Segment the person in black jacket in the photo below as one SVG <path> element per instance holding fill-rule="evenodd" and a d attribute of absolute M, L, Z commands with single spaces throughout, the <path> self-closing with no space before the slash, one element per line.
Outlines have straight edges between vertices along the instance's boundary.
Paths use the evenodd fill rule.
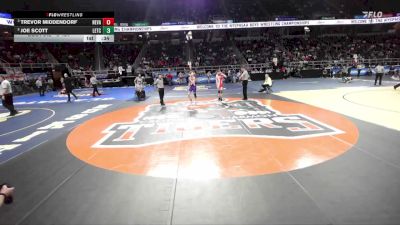
<path fill-rule="evenodd" d="M 72 92 L 73 88 L 73 83 L 72 85 L 73 81 L 72 78 L 68 76 L 69 75 L 65 73 L 64 76 L 64 87 L 66 91 L 66 93 L 68 96 L 68 101 L 66 102 L 71 102 L 70 95 L 71 94 L 76 98 L 74 99 L 78 99 L 78 97 Z"/>

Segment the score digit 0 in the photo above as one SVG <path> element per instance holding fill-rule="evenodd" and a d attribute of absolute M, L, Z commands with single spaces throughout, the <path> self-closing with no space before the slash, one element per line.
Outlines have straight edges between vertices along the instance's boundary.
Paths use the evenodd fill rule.
<path fill-rule="evenodd" d="M 103 26 L 114 26 L 114 18 L 103 18 Z"/>

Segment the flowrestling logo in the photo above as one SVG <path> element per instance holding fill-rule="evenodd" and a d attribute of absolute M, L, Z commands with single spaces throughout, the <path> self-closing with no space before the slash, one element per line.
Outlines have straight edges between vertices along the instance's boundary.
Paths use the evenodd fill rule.
<path fill-rule="evenodd" d="M 102 131 L 103 137 L 92 146 L 94 148 L 130 148 L 141 147 L 177 141 L 206 138 L 219 137 L 239 137 L 262 138 L 289 139 L 300 139 L 341 134 L 344 132 L 336 128 L 302 114 L 283 114 L 269 106 L 267 106 L 256 100 L 244 101 L 239 100 L 222 103 L 215 101 L 202 101 L 195 105 L 191 105 L 187 102 L 177 102 L 160 109 L 160 105 L 148 105 L 136 118 L 132 118 L 132 122 L 116 123 L 110 124 L 107 128 Z"/>

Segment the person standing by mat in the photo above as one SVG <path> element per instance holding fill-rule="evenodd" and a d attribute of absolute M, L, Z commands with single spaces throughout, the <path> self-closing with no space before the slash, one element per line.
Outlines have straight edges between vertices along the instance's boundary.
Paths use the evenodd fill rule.
<path fill-rule="evenodd" d="M 95 94 L 97 93 L 99 97 L 101 95 L 98 90 L 98 81 L 95 75 L 93 74 L 90 79 L 90 82 L 93 88 L 93 92 L 92 95 L 93 97 L 97 96 Z"/>
<path fill-rule="evenodd" d="M 154 81 L 154 85 L 157 87 L 159 95 L 160 101 L 161 106 L 164 106 L 165 105 L 164 100 L 164 82 L 163 75 L 161 74 L 159 74 L 158 78 Z"/>
<path fill-rule="evenodd" d="M 382 78 L 384 74 L 384 70 L 385 70 L 383 66 L 379 63 L 375 68 L 376 74 L 374 86 L 375 85 L 376 87 L 377 83 L 377 82 L 379 78 L 379 84 L 380 86 L 382 82 Z"/>
<path fill-rule="evenodd" d="M 396 74 L 397 72 L 397 76 L 392 75 L 394 76 L 390 77 L 394 80 L 399 81 L 400 79 L 399 70 L 397 70 Z M 394 90 L 396 90 L 399 86 L 400 88 L 400 83 L 399 83 L 395 85 L 394 86 Z"/>
<path fill-rule="evenodd" d="M 243 67 L 241 69 L 241 74 L 239 78 L 242 82 L 243 92 L 243 99 L 241 100 L 248 100 L 247 95 L 247 88 L 249 77 L 248 71 Z"/>
<path fill-rule="evenodd" d="M 13 99 L 12 88 L 11 83 L 7 80 L 6 80 L 4 76 L 0 76 L 0 96 L 2 101 L 2 105 L 10 111 L 10 116 L 13 116 L 17 114 L 18 113 L 15 109 L 13 103 Z"/>
<path fill-rule="evenodd" d="M 76 101 L 78 98 L 73 92 L 73 86 L 72 82 L 73 82 L 72 78 L 66 73 L 65 72 L 63 81 L 64 83 L 64 87 L 66 91 L 67 97 L 68 95 L 68 101 L 66 102 L 71 102 L 70 96 L 71 94 L 75 97 Z"/>
<path fill-rule="evenodd" d="M 197 95 L 196 92 L 196 82 L 195 73 L 196 72 L 192 71 L 189 73 L 188 86 L 188 97 L 192 105 L 193 101 L 193 100 L 191 96 L 191 93 L 193 93 L 194 99 L 194 104 L 196 104 Z"/>
<path fill-rule="evenodd" d="M 39 96 L 45 96 L 44 84 L 43 83 L 43 78 L 39 77 L 38 76 L 38 80 L 37 78 L 35 85 L 36 83 L 36 87 L 37 87 L 39 92 Z"/>
<path fill-rule="evenodd" d="M 224 73 L 221 72 L 221 70 L 217 70 L 216 77 L 216 85 L 218 92 L 218 99 L 219 101 L 223 101 L 222 96 L 223 91 L 224 81 L 227 77 Z"/>

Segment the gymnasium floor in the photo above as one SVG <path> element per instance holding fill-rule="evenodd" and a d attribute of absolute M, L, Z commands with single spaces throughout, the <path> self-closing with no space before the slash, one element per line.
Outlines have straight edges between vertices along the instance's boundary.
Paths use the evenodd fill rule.
<path fill-rule="evenodd" d="M 4 109 L 0 109 L 0 182 L 7 182 L 16 187 L 14 204 L 0 208 L 0 224 L 400 224 L 400 90 L 393 91 L 394 81 L 384 80 L 382 87 L 375 87 L 369 77 L 345 84 L 336 79 L 294 79 L 275 81 L 272 95 L 258 92 L 261 82 L 249 82 L 249 101 L 241 101 L 241 84 L 227 84 L 224 103 L 216 102 L 216 89 L 212 84 L 199 87 L 197 105 L 192 105 L 187 101 L 185 87 L 166 87 L 166 107 L 159 106 L 157 93 L 150 87 L 146 88 L 147 100 L 140 102 L 136 101 L 133 88 L 102 89 L 103 95 L 92 99 L 89 90 L 77 90 L 79 100 L 68 104 L 65 97 L 50 93 L 41 98 L 35 94 L 15 97 L 16 107 L 22 113 L 10 119 Z"/>

